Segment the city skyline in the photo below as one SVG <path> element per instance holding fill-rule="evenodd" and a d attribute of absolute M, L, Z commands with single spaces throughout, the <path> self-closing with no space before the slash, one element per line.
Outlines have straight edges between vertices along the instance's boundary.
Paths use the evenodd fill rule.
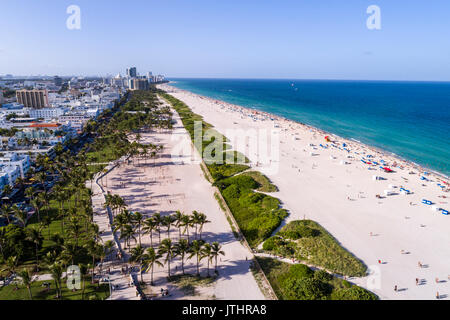
<path fill-rule="evenodd" d="M 317 6 L 305 1 L 285 1 L 279 4 L 250 1 L 243 3 L 232 1 L 212 4 L 204 1 L 163 3 L 156 1 L 136 1 L 132 7 L 123 4 L 100 1 L 93 3 L 85 1 L 49 1 L 37 3 L 24 0 L 5 4 L 0 15 L 0 24 L 4 30 L 15 30 L 5 34 L 0 50 L 0 74 L 26 75 L 101 76 L 123 74 L 129 65 L 135 65 L 144 75 L 148 70 L 172 78 L 184 77 L 207 78 L 230 78 L 379 80 L 450 81 L 450 45 L 445 35 L 450 33 L 446 15 L 450 8 L 446 1 L 436 1 L 433 7 L 419 1 L 365 1 L 327 2 L 327 6 Z M 381 11 L 381 30 L 369 30 L 366 24 L 370 16 L 367 10 L 374 3 Z M 78 5 L 81 13 L 79 30 L 69 30 L 65 24 L 70 16 L 66 10 L 72 5 Z"/>

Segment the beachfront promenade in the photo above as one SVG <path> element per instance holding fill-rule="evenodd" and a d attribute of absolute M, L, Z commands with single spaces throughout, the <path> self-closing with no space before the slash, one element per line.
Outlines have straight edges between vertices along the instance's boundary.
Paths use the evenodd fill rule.
<path fill-rule="evenodd" d="M 266 161 L 265 166 L 258 152 L 252 152 L 234 141 L 229 141 L 234 149 L 245 154 L 250 160 L 253 168 L 267 175 L 278 188 L 279 192 L 272 194 L 283 202 L 283 207 L 291 213 L 284 223 L 305 218 L 314 220 L 325 228 L 348 250 L 370 267 L 372 273 L 370 277 L 349 279 L 353 282 L 374 292 L 382 299 L 437 299 L 450 299 L 450 231 L 450 216 L 443 215 L 443 211 L 432 211 L 433 207 L 422 204 L 422 199 L 430 199 L 437 208 L 449 209 L 449 195 L 442 186 L 443 179 L 431 173 L 423 181 L 424 171 L 393 156 L 356 142 L 340 138 L 311 127 L 204 97 L 164 85 L 172 95 L 187 104 L 194 112 L 203 116 L 205 121 L 212 124 L 218 131 L 225 134 L 229 129 L 252 130 L 264 129 L 267 133 L 276 128 L 279 132 L 279 151 L 270 159 L 279 166 L 275 173 Z M 394 170 L 390 173 L 380 169 L 380 164 Z M 409 190 L 410 194 L 404 194 L 399 188 Z M 383 178 L 375 181 L 372 176 L 379 176 Z M 334 142 L 326 141 L 326 135 Z"/>
<path fill-rule="evenodd" d="M 105 192 L 120 195 L 126 203 L 128 210 L 141 212 L 146 219 L 157 211 L 163 216 L 179 211 L 189 213 L 195 210 L 206 214 L 209 221 L 203 228 L 202 239 L 208 242 L 219 241 L 225 255 L 218 258 L 219 277 L 210 284 L 196 287 L 195 292 L 186 293 L 174 284 L 167 281 L 167 266 L 154 266 L 154 286 L 146 286 L 145 291 L 146 295 L 158 299 L 237 299 L 241 300 L 258 299 L 265 299 L 250 269 L 252 253 L 235 238 L 225 215 L 214 196 L 214 187 L 206 180 L 201 168 L 198 154 L 193 153 L 194 161 L 187 156 L 177 155 L 177 148 L 192 149 L 189 135 L 184 128 L 177 113 L 173 117 L 176 122 L 172 130 L 160 130 L 141 133 L 140 143 L 150 143 L 165 146 L 156 159 L 131 158 L 120 162 L 119 166 L 109 165 L 107 174 L 93 185 L 93 202 L 95 222 L 99 225 L 103 241 L 115 240 L 117 246 L 123 247 L 123 241 L 113 236 L 107 211 L 103 208 L 104 198 L 100 185 Z M 121 276 L 120 271 L 125 264 L 121 263 L 115 269 L 111 267 L 111 283 L 120 287 L 112 293 L 112 299 L 136 299 L 136 291 L 134 287 L 128 287 L 128 276 Z M 185 262 L 185 273 L 195 274 L 196 270 L 195 259 L 190 259 Z M 181 275 L 181 261 L 176 257 L 171 263 L 172 274 Z M 177 242 L 180 236 L 178 228 L 170 229 L 170 236 L 173 242 Z M 151 245 L 149 235 L 141 235 L 142 246 L 147 247 Z M 203 278 L 206 274 L 207 262 L 203 259 L 200 263 L 200 272 Z M 160 240 L 156 231 L 153 235 L 153 244 L 156 249 Z M 165 297 L 158 295 L 161 289 L 169 290 L 170 295 Z M 144 282 L 150 283 L 150 272 L 143 274 Z M 164 229 L 161 233 L 161 240 L 169 237 Z M 108 269 L 108 264 L 104 263 L 103 270 Z M 186 238 L 187 234 L 182 234 L 181 238 Z M 209 272 L 213 273 L 213 264 Z M 122 251 L 125 257 L 128 253 Z M 195 235 L 191 234 L 191 241 Z"/>
<path fill-rule="evenodd" d="M 104 207 L 105 201 L 105 194 L 100 184 L 100 176 L 105 175 L 101 172 L 95 176 L 92 186 L 92 204 L 94 215 L 94 221 L 99 227 L 100 234 L 102 243 L 111 240 L 115 242 L 114 250 L 110 257 L 109 261 L 104 262 L 102 268 L 104 276 L 101 278 L 109 278 L 111 293 L 109 300 L 137 300 L 141 299 L 136 294 L 136 287 L 133 285 L 130 286 L 131 279 L 129 274 L 122 274 L 122 268 L 130 267 L 123 261 L 126 260 L 127 256 L 123 251 L 116 235 L 114 235 L 111 225 L 111 220 L 112 218 L 109 211 Z M 104 169 L 109 172 L 114 166 L 114 164 L 110 164 Z M 120 251 L 124 258 L 125 259 L 118 259 L 116 254 Z M 87 181 L 87 187 L 91 187 L 91 183 Z M 110 270 L 109 274 L 106 270 Z M 96 271 L 99 271 L 98 266 Z"/>

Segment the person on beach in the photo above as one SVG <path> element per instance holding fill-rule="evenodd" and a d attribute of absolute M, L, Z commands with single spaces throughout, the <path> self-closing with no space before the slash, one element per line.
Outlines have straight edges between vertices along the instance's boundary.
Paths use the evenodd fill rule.
<path fill-rule="evenodd" d="M 439 280 L 436 276 L 435 281 L 437 283 L 439 283 Z"/>
<path fill-rule="evenodd" d="M 436 292 L 436 299 L 440 299 L 440 297 L 439 292 Z"/>
<path fill-rule="evenodd" d="M 422 268 L 422 264 L 419 260 L 418 265 L 421 269 Z"/>
<path fill-rule="evenodd" d="M 397 292 L 398 290 L 397 285 L 394 286 L 394 291 Z"/>
<path fill-rule="evenodd" d="M 419 279 L 417 277 L 416 279 L 416 285 L 420 284 L 419 283 Z"/>
<path fill-rule="evenodd" d="M 378 263 L 381 264 L 381 260 L 378 260 Z"/>

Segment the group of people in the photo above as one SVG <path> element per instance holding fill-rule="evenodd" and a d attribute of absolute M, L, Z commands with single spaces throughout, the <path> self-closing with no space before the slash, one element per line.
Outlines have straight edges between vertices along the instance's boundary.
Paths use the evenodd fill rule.
<path fill-rule="evenodd" d="M 416 286 L 421 284 L 423 282 L 418 278 L 415 279 L 416 285 Z M 419 268 L 423 268 L 424 266 L 419 260 L 418 262 L 418 266 Z M 440 299 L 441 298 L 439 292 L 436 292 L 436 299 Z M 435 281 L 437 284 L 441 282 L 440 281 L 438 277 L 437 278 L 436 276 Z M 394 287 L 394 291 L 396 292 L 398 291 L 398 287 L 396 284 Z M 449 274 L 448 279 L 450 282 L 450 276 Z M 382 263 L 380 262 L 382 261 L 378 260 L 379 263 Z"/>

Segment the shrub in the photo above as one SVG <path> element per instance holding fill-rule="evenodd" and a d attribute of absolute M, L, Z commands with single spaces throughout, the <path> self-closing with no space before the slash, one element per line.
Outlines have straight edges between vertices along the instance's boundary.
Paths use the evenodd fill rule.
<path fill-rule="evenodd" d="M 254 189 L 258 188 L 259 185 L 258 184 L 253 178 L 245 175 L 238 175 L 228 180 L 234 184 L 239 185 L 237 186 L 241 189 Z"/>
<path fill-rule="evenodd" d="M 283 235 L 283 236 L 288 239 L 297 240 L 297 239 L 301 238 L 301 234 L 297 231 L 287 231 L 281 234 Z"/>
<path fill-rule="evenodd" d="M 331 290 L 329 285 L 318 280 L 313 278 L 289 278 L 284 281 L 283 289 L 282 289 L 287 299 L 292 300 L 319 300 L 324 299 Z"/>
<path fill-rule="evenodd" d="M 268 237 L 272 234 L 273 230 L 275 230 L 281 222 L 281 219 L 277 216 L 266 214 L 254 218 L 248 225 L 246 229 L 251 232 L 259 238 L 264 239 Z"/>
<path fill-rule="evenodd" d="M 332 293 L 331 298 L 334 300 L 378 300 L 378 297 L 374 294 L 368 291 L 363 288 L 356 286 L 352 286 L 351 288 L 343 289 L 336 290 L 336 291 Z"/>
<path fill-rule="evenodd" d="M 264 242 L 263 245 L 263 250 L 271 251 L 282 244 L 282 240 L 279 237 L 275 236 L 273 237 L 271 237 Z"/>
<path fill-rule="evenodd" d="M 230 186 L 226 188 L 223 192 L 223 196 L 226 198 L 230 198 L 235 199 L 240 197 L 240 192 L 239 188 L 235 185 L 230 185 Z"/>
<path fill-rule="evenodd" d="M 333 279 L 333 275 L 330 274 L 323 270 L 319 270 L 314 273 L 314 278 L 320 281 L 324 282 L 331 281 Z"/>
<path fill-rule="evenodd" d="M 307 266 L 303 264 L 292 264 L 289 269 L 289 273 L 290 277 L 295 278 L 309 278 L 313 277 L 314 273 L 314 271 Z"/>
<path fill-rule="evenodd" d="M 352 284 L 346 280 L 343 280 L 342 283 L 345 288 L 351 288 L 352 286 Z"/>

